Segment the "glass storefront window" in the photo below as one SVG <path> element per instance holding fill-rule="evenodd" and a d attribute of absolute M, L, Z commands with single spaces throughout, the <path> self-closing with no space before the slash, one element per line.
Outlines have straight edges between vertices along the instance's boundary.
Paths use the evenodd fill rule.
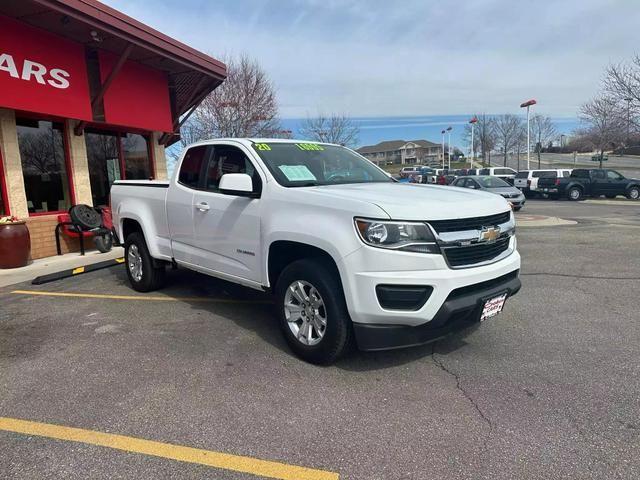
<path fill-rule="evenodd" d="M 124 159 L 125 171 L 125 179 L 134 180 L 148 179 L 152 177 L 150 169 L 149 150 L 146 138 L 138 134 L 128 134 L 122 137 L 122 151 Z"/>
<path fill-rule="evenodd" d="M 62 211 L 67 210 L 71 204 L 71 200 L 64 145 L 64 127 L 62 123 L 48 121 L 17 118 L 17 134 L 28 207 L 29 213 L 38 213 Z"/>
<path fill-rule="evenodd" d="M 119 147 L 119 137 L 111 134 L 85 132 L 85 137 L 93 204 L 95 206 L 108 205 L 110 189 L 113 182 L 121 179 Z"/>

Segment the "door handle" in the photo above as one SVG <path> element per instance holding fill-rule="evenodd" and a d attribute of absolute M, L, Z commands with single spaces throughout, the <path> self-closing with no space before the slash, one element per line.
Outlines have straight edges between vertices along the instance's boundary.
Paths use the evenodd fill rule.
<path fill-rule="evenodd" d="M 202 212 L 205 212 L 210 210 L 210 206 L 206 202 L 202 202 L 195 205 L 194 206 L 196 209 Z"/>

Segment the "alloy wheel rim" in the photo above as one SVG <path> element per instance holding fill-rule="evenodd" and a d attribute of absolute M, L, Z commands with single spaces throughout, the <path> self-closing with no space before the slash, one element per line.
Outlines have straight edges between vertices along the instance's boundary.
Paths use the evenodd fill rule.
<path fill-rule="evenodd" d="M 630 192 L 630 195 L 631 199 L 638 199 L 640 195 L 640 190 L 636 189 L 632 189 Z"/>
<path fill-rule="evenodd" d="M 574 189 L 571 192 L 571 198 L 575 199 L 579 198 L 580 194 L 578 190 Z"/>
<path fill-rule="evenodd" d="M 289 329 L 297 340 L 304 345 L 309 346 L 314 346 L 321 342 L 326 332 L 327 324 L 327 314 L 325 304 L 318 290 L 311 284 L 303 280 L 296 280 L 290 284 L 285 293 L 283 306 L 285 315 Z"/>
<path fill-rule="evenodd" d="M 129 247 L 127 258 L 129 271 L 133 279 L 137 282 L 141 281 L 143 273 L 142 260 L 139 249 L 138 249 L 137 245 L 134 244 Z"/>

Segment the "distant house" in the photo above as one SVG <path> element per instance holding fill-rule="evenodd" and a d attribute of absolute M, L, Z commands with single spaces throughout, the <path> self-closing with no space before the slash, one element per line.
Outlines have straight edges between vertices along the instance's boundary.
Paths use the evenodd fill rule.
<path fill-rule="evenodd" d="M 384 141 L 374 145 L 361 147 L 356 151 L 371 161 L 379 165 L 394 164 L 414 164 L 418 163 L 423 164 L 439 163 L 442 159 L 441 145 L 425 140 L 415 140 L 411 141 L 399 140 L 394 140 L 390 141 Z"/>

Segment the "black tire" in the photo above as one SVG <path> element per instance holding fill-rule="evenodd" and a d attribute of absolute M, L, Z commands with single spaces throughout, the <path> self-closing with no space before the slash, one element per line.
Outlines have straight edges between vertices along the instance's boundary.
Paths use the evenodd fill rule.
<path fill-rule="evenodd" d="M 112 250 L 113 243 L 113 239 L 111 233 L 106 233 L 102 235 L 98 235 L 94 237 L 94 242 L 98 250 L 102 253 L 106 253 Z"/>
<path fill-rule="evenodd" d="M 147 292 L 161 288 L 165 280 L 165 270 L 164 266 L 155 266 L 146 244 L 143 234 L 139 232 L 134 232 L 129 235 L 125 242 L 125 262 L 127 275 L 133 289 L 140 292 Z M 135 252 L 139 257 L 141 261 L 141 267 L 140 277 L 136 278 L 132 272 L 130 252 Z"/>
<path fill-rule="evenodd" d="M 582 200 L 583 196 L 583 192 L 581 188 L 579 187 L 572 187 L 568 190 L 567 194 L 567 198 L 570 200 L 574 201 L 578 201 Z"/>
<path fill-rule="evenodd" d="M 275 300 L 278 318 L 283 334 L 291 350 L 302 359 L 310 363 L 322 365 L 331 364 L 351 348 L 353 339 L 352 324 L 347 309 L 340 279 L 337 273 L 331 270 L 318 260 L 308 259 L 302 259 L 292 263 L 283 270 L 278 279 L 275 290 Z M 314 287 L 320 295 L 324 304 L 324 313 L 326 317 L 326 324 L 323 336 L 316 345 L 307 345 L 297 338 L 289 326 L 285 311 L 285 298 L 290 285 L 297 281 L 302 281 Z"/>
<path fill-rule="evenodd" d="M 91 206 L 84 204 L 73 205 L 69 210 L 69 214 L 72 222 L 79 225 L 86 230 L 91 230 L 100 227 L 102 223 L 102 217 L 100 213 Z"/>
<path fill-rule="evenodd" d="M 640 198 L 640 187 L 636 186 L 632 186 L 634 187 L 629 188 L 626 195 L 628 199 L 635 200 L 639 200 Z"/>

